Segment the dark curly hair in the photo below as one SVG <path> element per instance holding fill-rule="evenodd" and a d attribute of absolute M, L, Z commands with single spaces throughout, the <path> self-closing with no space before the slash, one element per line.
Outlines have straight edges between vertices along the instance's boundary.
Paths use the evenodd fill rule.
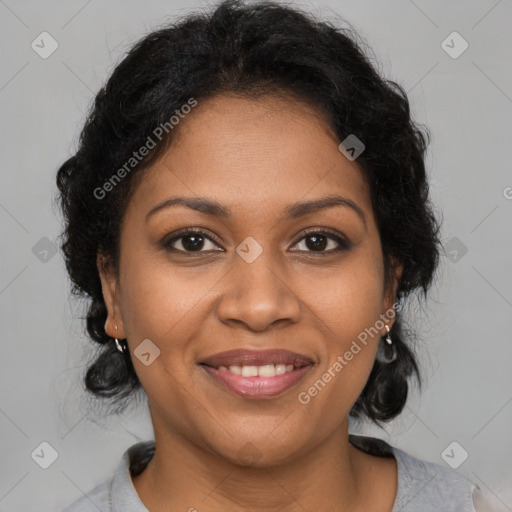
<path fill-rule="evenodd" d="M 157 159 L 171 143 L 175 131 L 169 130 L 154 149 L 102 199 L 97 192 L 154 132 L 192 98 L 199 102 L 224 91 L 252 98 L 267 94 L 287 93 L 306 100 L 322 112 L 341 140 L 354 133 L 366 146 L 357 161 L 370 187 L 373 209 L 381 241 L 387 285 L 394 274 L 393 262 L 404 266 L 398 283 L 396 300 L 400 301 L 417 289 L 426 297 L 438 265 L 440 252 L 439 225 L 429 198 L 424 158 L 430 134 L 412 121 L 407 95 L 401 86 L 380 76 L 363 50 L 361 38 L 351 28 L 340 28 L 293 8 L 273 2 L 245 3 L 228 0 L 203 13 L 194 13 L 147 35 L 133 46 L 98 93 L 80 136 L 77 152 L 58 169 L 59 200 L 65 221 L 61 245 L 75 294 L 89 299 L 86 330 L 100 350 L 85 374 L 86 389 L 95 396 L 105 398 L 122 409 L 134 391 L 141 388 L 129 355 L 120 353 L 104 329 L 107 316 L 96 261 L 98 252 L 105 255 L 113 269 L 118 270 L 120 226 L 125 209 L 144 169 Z M 421 382 L 411 343 L 414 332 L 406 330 L 399 310 L 391 331 L 397 358 L 388 364 L 377 357 L 364 389 L 350 412 L 354 418 L 366 416 L 377 423 L 391 419 L 400 413 L 406 402 L 409 379 L 414 376 Z"/>

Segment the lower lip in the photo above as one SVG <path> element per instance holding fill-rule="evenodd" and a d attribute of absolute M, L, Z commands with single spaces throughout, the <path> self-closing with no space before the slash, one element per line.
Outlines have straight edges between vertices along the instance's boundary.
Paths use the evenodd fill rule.
<path fill-rule="evenodd" d="M 229 391 L 245 398 L 256 399 L 276 396 L 290 389 L 298 383 L 312 367 L 312 365 L 305 366 L 283 374 L 272 377 L 262 377 L 258 376 L 252 377 L 245 377 L 223 370 L 219 370 L 213 367 L 202 364 L 200 366 L 219 384 Z"/>

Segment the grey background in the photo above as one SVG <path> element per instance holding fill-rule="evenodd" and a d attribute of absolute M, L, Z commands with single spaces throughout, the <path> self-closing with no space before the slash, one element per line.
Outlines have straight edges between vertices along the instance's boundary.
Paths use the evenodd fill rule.
<path fill-rule="evenodd" d="M 427 384 L 421 396 L 415 392 L 401 417 L 383 431 L 365 426 L 362 431 L 375 434 L 418 457 L 445 465 L 440 453 L 455 440 L 470 454 L 458 470 L 490 493 L 502 510 L 512 510 L 512 445 L 511 440 L 512 400 L 511 345 L 512 279 L 511 265 L 512 177 L 510 172 L 512 113 L 511 33 L 512 1 L 399 1 L 325 1 L 298 4 L 325 18 L 345 17 L 373 48 L 385 76 L 399 81 L 408 91 L 415 119 L 428 125 L 433 135 L 427 161 L 432 187 L 432 199 L 444 216 L 443 235 L 446 251 L 428 308 L 411 307 L 411 316 L 423 339 L 419 352 Z M 139 439 L 151 438 L 152 428 L 143 406 L 116 418 L 93 412 L 81 389 L 81 377 L 89 352 L 80 317 L 82 305 L 70 300 L 67 278 L 60 255 L 50 252 L 61 227 L 52 202 L 56 192 L 54 178 L 57 167 L 71 154 L 90 101 L 123 53 L 142 35 L 171 17 L 205 4 L 194 1 L 105 2 L 95 1 L 28 1 L 0 0 L 1 67 L 0 80 L 2 167 L 0 199 L 0 225 L 2 236 L 2 262 L 0 268 L 0 297 L 2 336 L 0 403 L 0 511 L 58 510 L 112 474 L 124 450 Z M 450 57 L 440 45 L 452 31 L 458 31 L 470 46 L 457 60 Z M 48 31 L 60 46 L 48 59 L 42 59 L 30 46 L 42 31 Z M 42 469 L 30 455 L 45 440 L 58 452 L 58 457 L 48 469 Z"/>

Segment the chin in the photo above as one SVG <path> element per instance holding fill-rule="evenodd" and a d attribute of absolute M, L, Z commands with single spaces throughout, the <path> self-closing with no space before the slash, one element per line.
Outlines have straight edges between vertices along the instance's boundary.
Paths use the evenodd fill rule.
<path fill-rule="evenodd" d="M 259 436 L 253 436 L 247 435 L 244 440 L 238 435 L 235 441 L 227 439 L 228 444 L 222 447 L 211 445 L 212 449 L 221 457 L 229 461 L 234 464 L 247 467 L 260 468 L 272 467 L 289 463 L 297 459 L 304 450 L 303 444 L 298 440 L 287 437 L 282 439 L 276 438 L 270 438 L 268 434 L 264 433 Z"/>

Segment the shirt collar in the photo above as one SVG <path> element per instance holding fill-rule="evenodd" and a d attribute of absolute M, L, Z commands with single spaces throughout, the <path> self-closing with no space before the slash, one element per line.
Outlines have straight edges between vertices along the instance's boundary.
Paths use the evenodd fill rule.
<path fill-rule="evenodd" d="M 112 479 L 110 492 L 111 508 L 112 512 L 149 512 L 140 499 L 132 482 L 130 471 L 133 461 L 134 454 L 141 449 L 147 449 L 148 445 L 154 445 L 154 442 L 142 442 L 134 445 L 125 451 Z"/>

